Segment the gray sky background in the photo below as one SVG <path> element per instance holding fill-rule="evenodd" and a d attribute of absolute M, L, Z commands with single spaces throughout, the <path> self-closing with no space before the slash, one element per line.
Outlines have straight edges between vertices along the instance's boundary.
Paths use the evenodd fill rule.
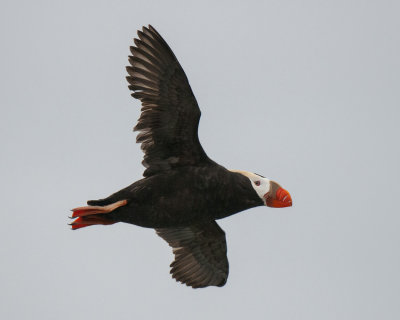
<path fill-rule="evenodd" d="M 1 220 L 0 319 L 218 319 L 400 319 L 399 187 L 400 25 L 398 1 L 221 1 L 37 1 L 2 1 L 0 7 L 1 40 L 0 61 Z M 226 287 L 192 290 L 170 279 L 169 265 L 173 257 L 169 246 L 151 230 L 123 224 L 92 227 L 73 232 L 67 228 L 69 209 L 84 204 L 86 200 L 104 197 L 140 178 L 142 174 L 142 153 L 131 130 L 140 114 L 139 102 L 131 98 L 125 81 L 128 49 L 138 28 L 147 23 L 154 25 L 171 46 L 185 70 L 202 111 L 200 139 L 209 156 L 226 167 L 256 172 L 278 181 L 293 194 L 294 207 L 280 210 L 262 207 L 247 211 L 219 222 L 227 234 L 230 275 Z"/>

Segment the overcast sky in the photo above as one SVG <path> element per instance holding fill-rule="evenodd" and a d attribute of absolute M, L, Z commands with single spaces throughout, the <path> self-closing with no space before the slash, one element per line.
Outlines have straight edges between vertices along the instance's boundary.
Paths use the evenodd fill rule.
<path fill-rule="evenodd" d="M 400 25 L 398 1 L 218 1 L 83 1 L 2 1 L 0 5 L 1 42 L 0 59 L 1 222 L 0 243 L 0 319 L 305 319 L 372 319 L 400 319 L 400 222 L 398 204 L 399 183 Z M 259 207 L 219 221 L 227 236 L 230 275 L 226 287 L 195 290 L 175 282 L 169 275 L 169 265 L 174 257 L 168 245 L 151 230 L 125 224 L 98 226 L 72 231 L 67 225 L 71 208 L 84 205 L 86 200 L 105 197 L 140 178 L 142 174 L 142 153 L 132 130 L 139 116 L 140 104 L 130 96 L 125 77 L 129 48 L 138 28 L 149 23 L 156 27 L 172 48 L 185 70 L 202 111 L 199 134 L 203 147 L 211 158 L 228 168 L 253 171 L 275 180 L 290 191 L 295 205 L 291 208 L 279 209 Z"/>

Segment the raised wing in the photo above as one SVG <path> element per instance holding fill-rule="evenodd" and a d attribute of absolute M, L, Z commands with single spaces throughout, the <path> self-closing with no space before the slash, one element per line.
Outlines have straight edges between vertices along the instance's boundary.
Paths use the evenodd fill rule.
<path fill-rule="evenodd" d="M 126 68 L 129 74 L 127 79 L 130 84 L 129 89 L 133 91 L 132 96 L 142 101 L 141 115 L 134 130 L 139 132 L 136 142 L 141 143 L 141 147 L 145 154 L 142 164 L 147 168 L 143 176 L 149 176 L 155 173 L 180 166 L 193 165 L 209 161 L 199 141 L 197 131 L 201 113 L 186 76 L 176 57 L 166 42 L 153 27 L 149 25 L 138 32 L 139 39 L 134 38 L 135 46 L 130 47 L 132 55 L 128 58 L 131 65 Z"/>
<path fill-rule="evenodd" d="M 229 270 L 229 266 L 227 256 L 227 249 L 224 231 L 218 225 L 215 221 L 207 223 L 194 225 L 187 227 L 156 229 L 157 234 L 165 240 L 173 249 L 175 259 L 170 266 L 172 277 L 181 282 L 194 288 L 198 288 L 210 286 L 223 286 L 227 280 Z"/>

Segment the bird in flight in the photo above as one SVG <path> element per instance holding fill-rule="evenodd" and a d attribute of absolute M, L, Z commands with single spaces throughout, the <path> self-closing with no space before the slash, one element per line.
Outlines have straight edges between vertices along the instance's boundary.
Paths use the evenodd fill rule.
<path fill-rule="evenodd" d="M 139 132 L 136 139 L 144 153 L 144 178 L 117 192 L 104 199 L 87 201 L 87 205 L 73 209 L 71 226 L 73 230 L 93 225 L 106 225 L 123 222 L 152 229 L 173 248 L 174 260 L 170 266 L 172 277 L 188 286 L 196 288 L 211 286 L 223 286 L 227 281 L 229 269 L 225 234 L 216 221 L 244 210 L 263 205 L 276 208 L 292 206 L 291 195 L 276 182 L 257 174 L 240 170 L 229 170 L 210 159 L 201 146 L 198 136 L 198 128 L 201 112 L 183 69 L 167 43 L 153 27 L 150 25 L 139 30 L 130 51 L 127 81 L 133 97 L 140 100 L 142 105 L 140 118 L 134 130 Z"/>

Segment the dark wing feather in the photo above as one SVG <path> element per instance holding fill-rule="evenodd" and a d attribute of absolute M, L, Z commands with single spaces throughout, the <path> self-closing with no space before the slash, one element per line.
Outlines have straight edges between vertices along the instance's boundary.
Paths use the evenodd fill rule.
<path fill-rule="evenodd" d="M 141 147 L 145 154 L 143 164 L 147 168 L 143 176 L 149 176 L 158 172 L 180 166 L 193 165 L 211 161 L 205 153 L 199 141 L 197 131 L 201 113 L 186 76 L 176 57 L 166 42 L 154 28 L 150 25 L 137 32 L 139 39 L 134 39 L 135 46 L 130 48 L 132 55 L 128 58 L 131 65 L 126 68 L 129 74 L 127 78 L 129 85 L 129 89 L 133 91 L 132 96 L 142 101 L 142 113 L 134 130 L 140 132 L 137 137 L 137 142 L 141 143 Z"/>
<path fill-rule="evenodd" d="M 223 286 L 227 280 L 229 270 L 229 266 L 227 258 L 227 249 L 224 231 L 218 225 L 215 221 L 207 223 L 194 225 L 188 227 L 166 228 L 161 228 L 155 229 L 158 235 L 168 242 L 173 249 L 175 259 L 170 266 L 172 277 L 181 282 L 194 288 L 198 288 L 210 286 Z"/>

